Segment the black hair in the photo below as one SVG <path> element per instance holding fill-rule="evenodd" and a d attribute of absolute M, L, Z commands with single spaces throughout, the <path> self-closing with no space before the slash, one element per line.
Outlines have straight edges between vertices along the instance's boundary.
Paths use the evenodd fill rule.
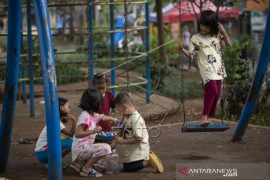
<path fill-rule="evenodd" d="M 63 111 L 62 111 L 60 107 L 65 105 L 68 101 L 67 99 L 59 97 L 58 99 L 59 101 L 59 109 L 60 117 L 66 116 L 66 113 Z"/>
<path fill-rule="evenodd" d="M 97 73 L 99 74 L 95 74 L 93 78 L 93 83 L 92 81 L 93 85 L 98 84 L 102 84 L 106 83 L 107 85 L 107 78 L 105 74 Z"/>
<path fill-rule="evenodd" d="M 208 26 L 210 29 L 210 34 L 213 35 L 217 35 L 219 30 L 218 27 L 219 18 L 217 14 L 214 11 L 210 10 L 204 10 L 203 12 L 202 10 L 201 16 L 199 21 L 199 25 L 203 25 Z M 201 31 L 199 26 L 199 32 Z"/>
<path fill-rule="evenodd" d="M 133 102 L 131 98 L 128 93 L 122 93 L 124 92 L 120 93 L 116 96 L 115 100 L 115 104 L 121 105 L 124 104 L 128 104 L 133 105 Z"/>
<path fill-rule="evenodd" d="M 81 97 L 79 107 L 83 110 L 87 111 L 98 112 L 101 106 L 103 101 L 103 97 L 101 92 L 97 90 L 89 88 L 83 92 L 83 93 Z"/>

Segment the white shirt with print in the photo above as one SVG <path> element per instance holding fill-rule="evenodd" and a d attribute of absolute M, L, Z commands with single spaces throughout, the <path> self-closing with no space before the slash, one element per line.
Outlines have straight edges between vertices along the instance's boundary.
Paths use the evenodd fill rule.
<path fill-rule="evenodd" d="M 123 148 L 123 153 L 124 163 L 128 163 L 140 160 L 149 160 L 149 154 L 150 150 L 149 141 L 149 137 L 145 122 L 141 115 L 136 111 L 134 113 L 130 115 L 127 119 L 125 118 L 121 126 L 122 130 L 121 134 L 124 139 L 134 138 L 138 140 L 138 142 L 129 144 L 125 144 Z"/>
<path fill-rule="evenodd" d="M 218 36 L 212 36 L 208 35 L 204 36 L 200 34 L 195 34 L 191 39 L 191 44 L 190 42 L 189 50 L 191 55 L 191 59 L 197 59 L 199 68 L 200 69 L 200 73 L 204 83 L 205 84 L 211 80 L 222 80 L 227 77 L 223 60 L 222 61 L 221 46 L 221 41 L 218 34 Z"/>
<path fill-rule="evenodd" d="M 40 152 L 44 151 L 48 149 L 47 136 L 47 130 L 46 126 L 45 126 L 42 131 L 40 135 L 36 144 L 35 152 Z M 65 127 L 65 126 L 61 121 L 60 123 L 60 131 L 64 129 Z"/>

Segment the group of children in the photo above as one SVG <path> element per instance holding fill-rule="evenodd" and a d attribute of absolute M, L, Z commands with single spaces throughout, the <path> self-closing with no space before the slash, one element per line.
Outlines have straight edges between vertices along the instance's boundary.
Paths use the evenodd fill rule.
<path fill-rule="evenodd" d="M 149 138 L 145 123 L 140 114 L 136 111 L 131 98 L 128 93 L 119 93 L 115 99 L 110 92 L 106 91 L 106 79 L 105 75 L 99 74 L 94 77 L 93 83 L 95 89 L 89 89 L 85 90 L 81 98 L 79 107 L 83 110 L 78 120 L 70 114 L 70 105 L 68 101 L 59 97 L 60 124 L 61 133 L 74 139 L 66 138 L 61 141 L 63 156 L 72 150 L 72 167 L 82 176 L 90 176 L 99 177 L 103 175 L 94 169 L 94 165 L 105 156 L 111 153 L 114 148 L 118 145 L 124 145 L 123 160 L 124 158 L 123 170 L 127 172 L 134 172 L 151 165 L 156 168 L 159 173 L 163 173 L 163 167 L 161 162 L 157 156 L 150 150 L 149 143 Z M 204 107 L 202 119 L 202 125 L 206 126 L 211 123 L 210 118 L 214 116 L 220 92 L 221 84 L 222 80 L 227 76 L 221 54 L 221 42 L 224 41 L 226 45 L 230 45 L 230 40 L 226 31 L 219 21 L 216 13 L 210 10 L 206 10 L 202 12 L 200 19 L 199 32 L 192 37 L 188 50 L 183 47 L 183 41 L 180 45 L 180 48 L 186 56 L 192 59 L 196 57 L 204 85 Z M 96 143 L 95 139 L 96 133 L 102 130 L 107 131 L 111 131 L 111 122 L 117 122 L 118 120 L 109 116 L 110 108 L 116 108 L 124 118 L 121 124 L 121 133 L 110 143 Z M 36 156 L 39 162 L 44 163 L 48 162 L 47 141 L 47 132 L 45 127 L 42 131 L 36 145 Z M 72 120 L 72 129 L 65 128 L 64 123 L 66 119 Z"/>
<path fill-rule="evenodd" d="M 163 165 L 157 156 L 150 150 L 149 143 L 149 137 L 144 120 L 136 110 L 134 106 L 131 98 L 128 93 L 119 93 L 115 99 L 112 93 L 106 90 L 106 76 L 101 74 L 96 74 L 93 79 L 94 89 L 86 89 L 83 93 L 80 100 L 79 107 L 83 110 L 77 120 L 71 113 L 70 104 L 65 98 L 59 98 L 59 103 L 61 140 L 62 156 L 64 156 L 72 150 L 72 163 L 70 166 L 78 172 L 82 176 L 100 177 L 103 175 L 95 169 L 101 169 L 99 168 L 95 168 L 96 165 L 100 164 L 105 156 L 111 154 L 117 145 L 124 145 L 123 150 L 123 157 L 124 161 L 123 168 L 124 172 L 134 172 L 149 166 L 153 166 L 159 173 L 163 173 Z M 111 108 L 116 108 L 123 117 L 120 128 L 119 128 L 121 132 L 110 142 L 107 143 L 96 141 L 96 133 L 102 131 L 112 131 L 112 123 L 120 122 L 117 118 L 109 116 Z M 47 131 L 45 126 L 40 135 L 36 144 L 35 152 L 37 160 L 41 163 L 48 163 Z M 71 130 L 64 126 L 67 120 L 72 120 Z"/>

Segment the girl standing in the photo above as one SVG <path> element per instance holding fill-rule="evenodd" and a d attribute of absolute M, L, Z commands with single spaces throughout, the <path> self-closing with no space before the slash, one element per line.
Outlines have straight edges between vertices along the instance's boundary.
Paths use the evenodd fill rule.
<path fill-rule="evenodd" d="M 223 79 L 227 77 L 224 65 L 222 58 L 221 49 L 221 43 L 222 39 L 228 47 L 230 44 L 230 40 L 228 34 L 220 22 L 219 24 L 219 19 L 215 12 L 210 10 L 206 10 L 202 12 L 199 23 L 199 33 L 192 36 L 191 41 L 189 46 L 189 50 L 183 49 L 183 42 L 181 42 L 180 48 L 186 56 L 192 59 L 197 58 L 198 65 L 200 70 L 200 72 L 204 85 L 204 107 L 202 119 L 202 125 L 207 125 L 211 123 L 211 122 L 208 118 L 214 117 L 218 100 L 219 99 L 221 84 Z"/>

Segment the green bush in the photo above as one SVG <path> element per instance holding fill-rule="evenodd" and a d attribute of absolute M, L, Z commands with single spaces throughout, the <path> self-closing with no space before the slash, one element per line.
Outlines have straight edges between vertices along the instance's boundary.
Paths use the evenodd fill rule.
<path fill-rule="evenodd" d="M 171 67 L 167 67 L 166 74 L 164 79 L 161 84 L 159 90 L 158 88 L 158 93 L 173 98 L 184 98 L 189 99 L 203 97 L 203 91 L 201 81 L 187 79 L 183 79 L 183 83 L 181 80 L 181 75 L 179 70 Z M 188 73 L 190 72 L 186 72 L 184 73 Z"/>
<path fill-rule="evenodd" d="M 6 44 L 7 42 L 7 38 L 1 37 L 0 40 L 0 48 L 2 51 L 3 52 L 7 51 L 6 50 L 6 46 L 7 48 Z"/>
<path fill-rule="evenodd" d="M 244 49 L 250 47 L 251 43 L 250 39 L 245 36 L 241 38 L 240 42 L 234 41 L 231 46 L 225 48 L 223 52 L 223 57 L 228 77 L 226 80 L 227 87 L 227 91 L 228 113 L 231 114 L 239 116 L 244 105 L 250 88 L 251 80 L 251 72 L 248 61 L 244 59 L 241 59 L 241 56 Z"/>

